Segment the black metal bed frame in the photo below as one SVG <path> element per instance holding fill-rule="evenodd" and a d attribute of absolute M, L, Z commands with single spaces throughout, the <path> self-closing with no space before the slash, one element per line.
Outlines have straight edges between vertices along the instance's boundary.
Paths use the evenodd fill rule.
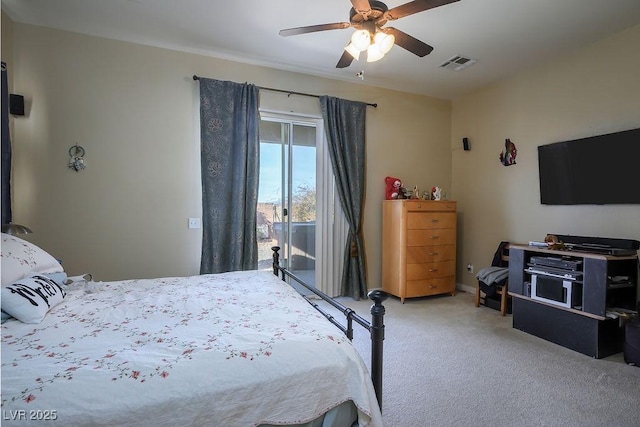
<path fill-rule="evenodd" d="M 390 295 L 379 289 L 369 291 L 368 296 L 374 303 L 371 307 L 371 322 L 367 321 L 353 310 L 343 305 L 319 290 L 311 286 L 279 264 L 280 246 L 273 246 L 273 273 L 277 276 L 281 275 L 283 282 L 288 277 L 318 296 L 345 315 L 347 325 L 345 326 L 323 309 L 306 295 L 302 295 L 310 304 L 346 335 L 349 340 L 353 340 L 353 321 L 369 331 L 371 342 L 371 376 L 378 403 L 382 409 L 382 383 L 383 361 L 384 320 L 385 308 L 382 304 Z"/>

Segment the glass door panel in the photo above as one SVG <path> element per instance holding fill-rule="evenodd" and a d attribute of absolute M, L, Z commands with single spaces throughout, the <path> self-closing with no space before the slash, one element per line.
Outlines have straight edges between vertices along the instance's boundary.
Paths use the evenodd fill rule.
<path fill-rule="evenodd" d="M 271 268 L 272 253 L 271 246 L 280 246 L 281 265 L 285 266 L 308 283 L 313 285 L 315 281 L 316 181 L 316 128 L 314 123 L 309 123 L 263 118 L 260 123 L 260 182 L 258 198 L 258 227 L 259 269 Z"/>
<path fill-rule="evenodd" d="M 291 161 L 289 166 L 291 171 L 290 222 L 290 269 L 309 284 L 314 284 L 315 278 L 316 218 L 316 128 L 306 125 L 293 123 L 292 128 Z"/>

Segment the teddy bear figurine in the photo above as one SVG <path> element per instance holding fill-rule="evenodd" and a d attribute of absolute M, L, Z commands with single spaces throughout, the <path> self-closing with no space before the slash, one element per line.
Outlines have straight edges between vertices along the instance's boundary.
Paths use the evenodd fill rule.
<path fill-rule="evenodd" d="M 402 181 L 398 178 L 387 176 L 385 179 L 385 198 L 388 200 L 397 199 L 400 192 L 402 185 Z"/>

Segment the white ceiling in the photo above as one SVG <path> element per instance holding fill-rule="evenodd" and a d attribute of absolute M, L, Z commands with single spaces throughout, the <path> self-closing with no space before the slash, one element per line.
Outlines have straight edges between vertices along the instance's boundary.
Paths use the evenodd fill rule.
<path fill-rule="evenodd" d="M 212 56 L 232 60 L 349 81 L 360 82 L 357 72 L 364 71 L 364 83 L 414 93 L 452 99 L 538 63 L 569 53 L 585 45 L 640 23 L 640 0 L 463 0 L 389 22 L 386 26 L 393 26 L 433 46 L 435 51 L 420 59 L 397 45 L 379 62 L 368 63 L 362 58 L 343 69 L 334 68 L 353 30 L 333 30 L 288 37 L 278 36 L 279 29 L 337 22 L 349 22 L 350 0 L 303 1 L 298 0 L 2 0 L 2 9 L 15 21 Z M 476 59 L 477 63 L 462 71 L 445 70 L 438 67 L 455 54 Z M 404 4 L 407 0 L 386 0 L 389 9 Z"/>

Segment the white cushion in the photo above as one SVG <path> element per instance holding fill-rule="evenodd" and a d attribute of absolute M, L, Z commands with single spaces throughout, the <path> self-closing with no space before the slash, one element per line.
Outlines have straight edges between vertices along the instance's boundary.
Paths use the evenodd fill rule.
<path fill-rule="evenodd" d="M 36 276 L 25 278 L 10 284 L 1 288 L 1 306 L 2 310 L 17 319 L 25 323 L 40 323 L 44 318 L 48 311 L 62 301 L 66 295 L 62 286 L 51 279 L 43 275 L 36 275 Z"/>
<path fill-rule="evenodd" d="M 2 233 L 2 238 L 1 249 L 2 253 L 1 260 L 1 276 L 2 286 L 6 285 L 38 273 L 56 273 L 64 271 L 62 265 L 51 255 L 37 246 L 27 241 L 14 236 Z"/>

